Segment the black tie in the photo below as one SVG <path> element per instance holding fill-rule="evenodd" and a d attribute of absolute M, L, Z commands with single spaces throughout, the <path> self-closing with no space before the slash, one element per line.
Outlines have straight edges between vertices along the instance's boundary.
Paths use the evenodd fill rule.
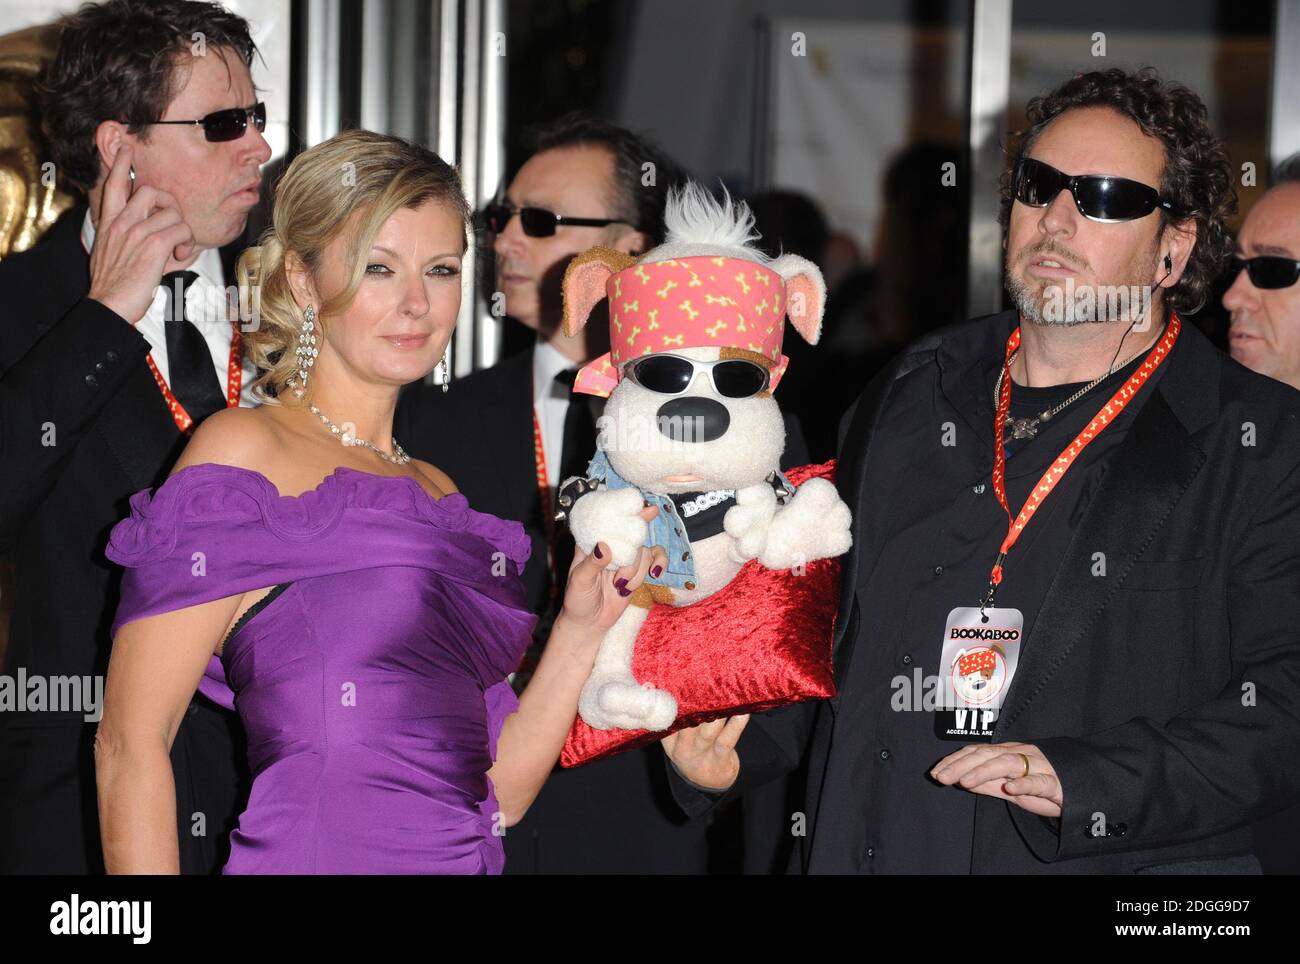
<path fill-rule="evenodd" d="M 165 323 L 168 375 L 172 392 L 197 426 L 208 415 L 227 406 L 224 391 L 215 371 L 211 352 L 205 339 L 197 327 L 187 316 L 185 293 L 199 277 L 194 271 L 178 271 L 163 275 L 161 282 L 166 292 Z M 175 311 L 175 302 L 179 294 L 180 310 Z"/>
<path fill-rule="evenodd" d="M 596 398 L 586 393 L 574 393 L 572 389 L 578 370 L 573 368 L 559 373 L 554 380 L 564 386 L 569 398 L 565 416 L 559 471 L 554 481 L 558 486 L 571 476 L 585 476 L 588 464 L 595 453 L 597 437 L 595 408 L 598 403 Z M 556 538 L 556 576 L 561 597 L 567 582 L 568 570 L 574 556 L 574 542 L 566 527 L 561 527 Z"/>
<path fill-rule="evenodd" d="M 595 453 L 596 443 L 595 418 L 592 404 L 594 397 L 586 393 L 573 393 L 573 387 L 578 370 L 570 369 L 559 373 L 554 381 L 564 386 L 568 399 L 564 424 L 559 474 L 556 480 L 557 485 L 572 476 L 585 476 L 588 463 Z"/>

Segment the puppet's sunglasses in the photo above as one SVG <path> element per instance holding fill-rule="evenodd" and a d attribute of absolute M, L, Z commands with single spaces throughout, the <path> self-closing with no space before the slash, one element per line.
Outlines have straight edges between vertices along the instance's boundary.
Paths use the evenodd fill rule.
<path fill-rule="evenodd" d="M 714 361 L 699 361 L 671 354 L 651 354 L 628 363 L 623 370 L 623 375 L 642 387 L 659 394 L 678 395 L 686 391 L 698 372 L 706 372 L 716 393 L 722 397 L 738 399 L 754 397 L 767 388 L 770 382 L 769 369 L 755 362 L 743 359 L 722 359 Z"/>
<path fill-rule="evenodd" d="M 616 219 L 563 216 L 543 208 L 528 206 L 520 208 L 508 203 L 495 202 L 486 206 L 482 213 L 482 220 L 485 227 L 494 234 L 503 233 L 508 223 L 515 213 L 519 214 L 524 234 L 530 237 L 548 237 L 554 235 L 559 225 L 602 227 L 622 222 Z"/>
<path fill-rule="evenodd" d="M 1235 279 L 1243 269 L 1247 271 L 1251 283 L 1258 289 L 1279 289 L 1293 286 L 1300 277 L 1300 261 L 1278 256 L 1261 256 L 1245 259 L 1235 256 L 1230 259 L 1231 277 Z"/>
<path fill-rule="evenodd" d="M 151 122 L 158 125 L 202 125 L 207 142 L 224 142 L 236 140 L 242 137 L 247 129 L 250 117 L 257 132 L 264 132 L 266 124 L 266 107 L 262 101 L 248 108 L 233 108 L 216 111 L 196 120 L 176 120 Z"/>
<path fill-rule="evenodd" d="M 1013 174 L 1014 199 L 1031 206 L 1046 207 L 1064 190 L 1069 190 L 1080 213 L 1090 220 L 1105 223 L 1125 222 L 1144 217 L 1161 207 L 1177 217 L 1178 212 L 1172 202 L 1162 198 L 1157 190 L 1141 182 L 1107 175 L 1068 175 L 1042 162 L 1029 158 L 1021 158 Z"/>

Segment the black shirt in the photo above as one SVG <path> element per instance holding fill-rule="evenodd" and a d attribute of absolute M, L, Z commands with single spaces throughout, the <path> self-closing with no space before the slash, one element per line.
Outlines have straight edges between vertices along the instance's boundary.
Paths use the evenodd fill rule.
<path fill-rule="evenodd" d="M 957 359 L 939 352 L 939 379 L 907 376 L 897 382 L 883 414 L 867 470 L 865 497 L 883 500 L 881 555 L 858 573 L 862 624 L 851 669 L 857 698 L 840 706 L 837 728 L 862 746 L 850 775 L 854 798 L 863 800 L 864 834 L 858 854 L 845 854 L 839 871 L 877 873 L 970 873 L 976 794 L 930 780 L 928 769 L 967 742 L 941 740 L 934 732 L 934 713 L 923 708 L 925 678 L 939 676 L 943 630 L 954 607 L 978 605 L 988 585 L 990 570 L 1010 523 L 992 488 L 994 404 L 993 393 L 1007 331 L 990 331 L 981 359 Z M 1077 524 L 1105 472 L 1108 455 L 1118 446 L 1163 369 L 1162 365 L 1126 409 L 1084 451 L 1027 525 L 1007 558 L 996 606 L 1018 608 L 1024 616 L 1023 649 L 1053 642 L 1034 640 L 1033 623 Z M 1046 469 L 1140 363 L 1140 358 L 1116 373 L 1040 427 L 1037 438 L 1008 446 L 1007 495 L 1013 517 Z M 1031 416 L 1069 397 L 1081 384 L 1032 389 L 1012 384 L 1012 412 L 1018 416 Z"/>

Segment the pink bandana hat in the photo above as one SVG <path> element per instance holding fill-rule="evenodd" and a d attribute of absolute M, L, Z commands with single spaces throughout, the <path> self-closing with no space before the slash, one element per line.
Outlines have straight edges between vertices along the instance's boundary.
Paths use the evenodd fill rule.
<path fill-rule="evenodd" d="M 698 347 L 718 347 L 749 355 L 769 368 L 774 391 L 790 361 L 781 351 L 786 313 L 802 336 L 812 344 L 818 337 L 825 293 L 819 274 L 814 281 L 805 270 L 787 279 L 778 271 L 780 260 L 769 266 L 741 258 L 708 255 L 644 262 L 600 245 L 575 258 L 566 271 L 563 285 L 565 332 L 572 335 L 581 330 L 600 298 L 608 297 L 611 351 L 582 367 L 575 381 L 574 390 L 608 397 L 621 379 L 621 367 L 631 360 L 655 352 Z M 787 255 L 783 260 L 816 273 L 815 265 Z"/>

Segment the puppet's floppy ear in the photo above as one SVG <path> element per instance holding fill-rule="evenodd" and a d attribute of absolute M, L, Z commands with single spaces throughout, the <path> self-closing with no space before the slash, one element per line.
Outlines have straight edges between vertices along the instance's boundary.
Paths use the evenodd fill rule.
<path fill-rule="evenodd" d="M 566 335 L 574 336 L 585 326 L 593 309 L 606 295 L 606 283 L 613 274 L 636 263 L 636 259 L 627 254 L 605 246 L 597 245 L 578 255 L 567 266 L 562 284 L 563 300 L 563 330 Z"/>
<path fill-rule="evenodd" d="M 821 271 L 813 262 L 794 254 L 785 254 L 774 260 L 769 266 L 785 280 L 787 315 L 796 330 L 809 344 L 816 344 L 820 337 L 826 299 L 826 287 Z"/>

